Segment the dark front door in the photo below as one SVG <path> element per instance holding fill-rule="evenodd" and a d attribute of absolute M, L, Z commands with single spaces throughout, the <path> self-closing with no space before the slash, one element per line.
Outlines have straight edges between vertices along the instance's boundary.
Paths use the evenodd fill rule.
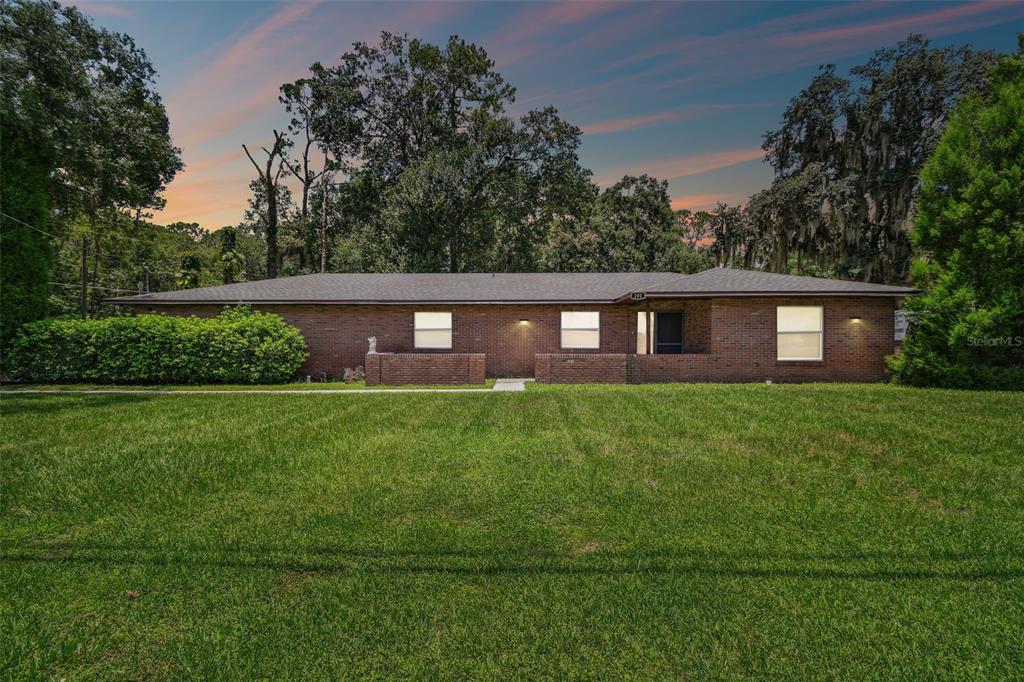
<path fill-rule="evenodd" d="M 679 312 L 657 312 L 655 323 L 655 354 L 681 354 L 683 350 L 683 314 Z"/>

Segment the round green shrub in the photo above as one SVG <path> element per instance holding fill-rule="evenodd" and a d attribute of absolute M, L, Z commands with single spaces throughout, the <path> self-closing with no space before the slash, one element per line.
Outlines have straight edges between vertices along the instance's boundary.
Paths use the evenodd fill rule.
<path fill-rule="evenodd" d="M 299 330 L 276 315 L 254 311 L 247 306 L 228 307 L 216 318 L 178 317 L 155 314 L 87 320 L 59 318 L 33 322 L 23 326 L 8 353 L 5 364 L 11 377 L 18 380 L 45 383 L 68 383 L 81 382 L 134 384 L 261 383 L 282 383 L 292 378 L 307 356 L 305 342 Z"/>

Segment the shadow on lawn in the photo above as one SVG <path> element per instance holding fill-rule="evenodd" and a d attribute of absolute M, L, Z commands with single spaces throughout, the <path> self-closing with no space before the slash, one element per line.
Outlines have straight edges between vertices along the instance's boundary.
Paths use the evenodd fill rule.
<path fill-rule="evenodd" d="M 74 409 L 103 407 L 143 402 L 153 399 L 153 395 L 105 394 L 90 395 L 85 393 L 65 395 L 47 394 L 17 394 L 11 393 L 0 396 L 0 414 L 5 416 L 28 415 L 51 416 L 64 411 Z"/>
<path fill-rule="evenodd" d="M 582 555 L 557 553 L 448 551 L 387 551 L 329 548 L 216 548 L 193 547 L 181 549 L 95 543 L 58 543 L 0 542 L 0 563 L 68 563 L 106 565 L 190 566 L 235 569 L 274 570 L 320 574 L 395 573 L 430 573 L 474 576 L 497 575 L 685 575 L 736 578 L 795 578 L 888 581 L 917 580 L 994 581 L 1024 578 L 1024 565 L 1019 557 L 1010 555 L 959 554 L 945 552 L 910 555 L 897 553 L 803 554 L 732 553 L 702 550 L 670 552 L 631 553 L 597 552 Z"/>

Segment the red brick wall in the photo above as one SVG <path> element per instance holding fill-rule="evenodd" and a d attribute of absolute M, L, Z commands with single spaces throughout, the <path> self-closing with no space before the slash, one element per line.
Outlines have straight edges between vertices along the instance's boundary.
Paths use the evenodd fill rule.
<path fill-rule="evenodd" d="M 684 354 L 680 355 L 656 355 L 634 356 L 629 369 L 629 383 L 684 382 L 701 382 L 718 381 L 716 373 L 716 357 L 710 354 Z"/>
<path fill-rule="evenodd" d="M 535 378 L 538 383 L 647 383 L 670 382 L 703 382 L 718 381 L 715 374 L 716 360 L 711 354 L 644 355 L 608 354 L 596 355 L 544 354 L 537 356 L 535 366 Z"/>
<path fill-rule="evenodd" d="M 560 313 L 564 310 L 601 311 L 601 350 L 573 350 L 577 353 L 635 352 L 636 319 L 634 307 L 605 305 L 493 305 L 412 306 L 400 305 L 259 305 L 255 308 L 278 314 L 300 329 L 309 347 L 309 358 L 300 370 L 300 374 L 318 376 L 322 370 L 337 377 L 346 369 L 364 364 L 368 336 L 377 336 L 377 350 L 382 353 L 437 353 L 437 350 L 417 350 L 413 348 L 414 311 L 447 311 L 453 313 L 453 353 L 482 353 L 486 355 L 486 372 L 488 376 L 528 377 L 533 375 L 534 357 L 537 353 L 560 353 Z M 214 316 L 222 310 L 222 306 L 196 305 L 170 306 L 153 306 L 154 311 L 185 315 Z"/>
<path fill-rule="evenodd" d="M 704 354 L 622 356 L 618 354 L 591 356 L 557 354 L 537 357 L 535 378 L 541 383 L 623 382 L 640 383 L 672 381 L 719 381 L 742 382 L 771 380 L 780 381 L 879 381 L 885 378 L 884 356 L 893 353 L 894 301 L 889 298 L 716 298 L 711 305 L 711 352 Z M 777 361 L 776 330 L 776 307 L 780 305 L 823 305 L 825 310 L 823 356 L 821 361 Z M 860 321 L 850 320 L 852 316 L 861 317 Z"/>
<path fill-rule="evenodd" d="M 385 353 L 376 353 L 365 355 L 366 384 L 370 385 L 445 384 L 482 384 L 485 380 L 485 355 L 479 354 L 405 353 L 401 354 Z"/>
<path fill-rule="evenodd" d="M 711 326 L 712 330 L 711 353 L 717 357 L 716 374 L 724 381 L 761 381 L 767 379 L 786 381 L 877 381 L 885 379 L 884 357 L 893 353 L 895 299 L 888 297 L 829 297 L 767 298 L 719 298 L 713 300 Z M 824 342 L 822 361 L 778 361 L 776 343 L 776 307 L 782 305 L 824 305 Z M 862 317 L 860 322 L 851 321 L 850 316 Z"/>
<path fill-rule="evenodd" d="M 255 307 L 278 314 L 302 331 L 311 354 L 299 373 L 317 376 L 322 370 L 339 377 L 345 368 L 364 364 L 368 336 L 376 336 L 380 353 L 438 353 L 434 350 L 417 351 L 413 347 L 413 313 L 417 311 L 449 311 L 453 313 L 453 354 L 477 353 L 486 355 L 486 376 L 533 376 L 537 354 L 573 355 L 635 354 L 637 310 L 683 310 L 686 356 L 660 356 L 634 363 L 634 376 L 646 381 L 665 380 L 754 381 L 769 379 L 788 381 L 872 381 L 884 379 L 884 357 L 894 351 L 894 299 L 888 297 L 750 298 L 654 300 L 633 304 L 595 306 L 579 305 L 454 305 L 450 306 L 378 305 L 268 305 Z M 822 362 L 780 362 L 776 361 L 775 308 L 779 305 L 825 305 L 825 354 Z M 560 312 L 564 310 L 601 311 L 600 350 L 565 350 L 560 348 Z M 222 306 L 188 305 L 180 306 L 153 306 L 154 310 L 175 314 L 216 315 Z M 858 324 L 848 320 L 852 314 L 864 318 Z M 699 354 L 712 354 L 714 361 Z"/>
<path fill-rule="evenodd" d="M 711 334 L 711 315 L 712 299 L 654 299 L 643 305 L 635 305 L 633 310 L 646 310 L 668 312 L 683 312 L 684 351 L 688 353 L 709 353 Z"/>
<path fill-rule="evenodd" d="M 538 383 L 626 383 L 628 379 L 628 370 L 630 358 L 639 356 L 619 354 L 540 354 L 536 356 L 534 377 Z"/>

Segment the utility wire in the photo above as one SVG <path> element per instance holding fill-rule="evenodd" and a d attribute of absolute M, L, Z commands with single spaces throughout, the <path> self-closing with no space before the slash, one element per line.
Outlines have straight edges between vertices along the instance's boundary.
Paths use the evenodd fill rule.
<path fill-rule="evenodd" d="M 42 230 L 4 212 L 0 212 L 0 215 L 35 231 L 51 237 L 55 239 L 61 239 L 61 238 L 49 232 Z M 102 253 L 98 254 L 94 253 L 90 257 L 101 261 L 112 267 L 129 267 L 129 264 L 107 260 L 111 256 L 106 253 Z M 130 237 L 125 235 L 107 234 L 103 236 L 132 241 L 137 241 L 141 238 L 135 237 Z M 150 274 L 156 274 L 170 276 L 178 276 L 178 273 L 149 269 Z"/>
<path fill-rule="evenodd" d="M 0 215 L 24 226 L 30 229 L 43 234 L 51 237 L 55 239 L 61 239 L 55 235 L 51 233 L 38 228 L 4 212 L 0 212 Z"/>
<path fill-rule="evenodd" d="M 13 221 L 23 226 L 40 233 L 48 236 L 56 240 L 66 239 L 68 237 L 62 238 L 50 232 L 40 229 L 4 212 L 0 212 L 0 215 Z M 132 242 L 141 243 L 141 238 L 111 233 L 105 233 L 94 230 L 90 230 L 92 234 L 99 237 Z"/>
<path fill-rule="evenodd" d="M 0 212 L 0 215 L 30 229 L 55 239 L 60 240 L 58 236 L 34 226 L 4 212 Z M 91 257 L 105 263 L 110 267 L 130 267 L 130 264 L 117 262 L 117 263 L 107 260 L 110 256 L 105 253 L 100 254 L 94 253 Z M 143 238 L 116 234 L 103 234 L 102 236 L 128 241 L 139 242 Z M 176 277 L 181 273 L 149 269 L 150 275 L 158 275 Z M 93 285 L 87 285 L 93 288 L 113 291 L 134 292 L 134 290 L 112 288 Z M 52 285 L 58 286 L 81 287 L 81 284 L 67 284 L 51 282 Z"/>
<path fill-rule="evenodd" d="M 56 240 L 62 239 L 54 234 L 36 227 L 4 212 L 0 211 L 0 215 L 32 230 L 50 237 Z M 137 294 L 137 290 L 101 286 L 86 283 L 86 288 L 106 291 Z M 99 253 L 91 255 L 93 258 L 106 263 L 108 267 L 131 267 L 128 263 L 111 263 L 109 254 L 103 253 L 101 258 Z M 105 234 L 104 236 L 137 243 L 141 241 L 141 237 L 130 237 L 126 235 L 112 234 Z M 149 269 L 149 274 L 173 277 L 178 277 L 180 273 Z M 52 286 L 81 289 L 83 285 L 79 283 L 74 284 L 70 283 L 48 282 Z"/>
<path fill-rule="evenodd" d="M 95 236 L 99 238 L 103 238 L 133 242 L 140 245 L 146 241 L 146 237 L 142 235 L 136 236 L 106 232 L 89 227 L 90 236 Z M 67 238 L 58 236 L 29 224 L 19 219 L 4 212 L 0 212 L 0 215 L 35 231 L 51 237 L 58 240 Z M 178 235 L 182 237 L 188 235 Z M 176 233 L 169 232 L 171 235 Z"/>
<path fill-rule="evenodd" d="M 138 293 L 136 290 L 130 289 L 115 288 L 89 284 L 84 285 L 88 288 L 120 292 Z M 82 288 L 81 284 L 50 282 L 50 286 L 60 286 L 74 288 Z"/>

